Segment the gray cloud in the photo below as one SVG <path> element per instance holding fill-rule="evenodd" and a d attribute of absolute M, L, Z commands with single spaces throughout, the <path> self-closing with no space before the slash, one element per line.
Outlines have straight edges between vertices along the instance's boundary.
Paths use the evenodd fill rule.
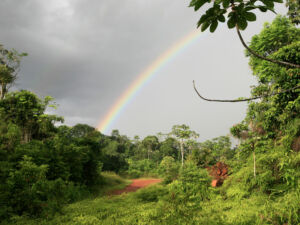
<path fill-rule="evenodd" d="M 16 88 L 33 90 L 40 96 L 52 95 L 60 106 L 56 113 L 65 117 L 67 124 L 84 123 L 96 126 L 116 100 L 137 76 L 155 59 L 171 46 L 194 29 L 199 14 L 187 7 L 189 1 L 159 0 L 146 1 L 142 0 L 88 0 L 52 0 L 48 1 L 34 0 L 1 0 L 0 5 L 0 42 L 9 48 L 30 53 L 22 62 L 22 68 Z M 182 52 L 162 69 L 139 93 L 127 107 L 112 126 L 131 137 L 136 134 L 143 136 L 161 131 L 168 132 L 174 124 L 188 124 L 201 135 L 201 140 L 221 135 L 225 135 L 233 124 L 239 122 L 245 116 L 246 104 L 219 104 L 203 102 L 195 96 L 190 82 L 195 79 L 204 95 L 211 97 L 231 98 L 241 96 L 249 96 L 250 85 L 255 83 L 247 64 L 247 60 L 244 56 L 242 47 L 233 31 L 228 31 L 224 24 L 215 34 L 205 34 L 191 46 Z M 250 25 L 248 30 L 244 34 L 247 40 L 261 29 L 262 22 L 274 18 L 271 14 L 261 15 L 259 21 Z"/>

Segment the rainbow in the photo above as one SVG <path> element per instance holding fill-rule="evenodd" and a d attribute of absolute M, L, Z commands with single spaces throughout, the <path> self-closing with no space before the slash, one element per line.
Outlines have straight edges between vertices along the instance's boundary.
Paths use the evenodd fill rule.
<path fill-rule="evenodd" d="M 161 68 L 165 66 L 169 62 L 177 56 L 180 52 L 186 48 L 196 40 L 200 36 L 201 32 L 197 30 L 190 33 L 170 48 L 160 56 L 147 68 L 143 71 L 125 91 L 118 99 L 115 103 L 110 109 L 102 120 L 97 127 L 97 131 L 98 130 L 103 133 L 106 133 L 111 126 L 130 102 L 137 94 Z"/>

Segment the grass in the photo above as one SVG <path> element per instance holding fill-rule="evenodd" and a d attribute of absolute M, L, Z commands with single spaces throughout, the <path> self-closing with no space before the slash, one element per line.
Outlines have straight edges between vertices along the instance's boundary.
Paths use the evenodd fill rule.
<path fill-rule="evenodd" d="M 149 218 L 148 214 L 154 213 L 158 199 L 157 196 L 162 194 L 164 188 L 160 185 L 152 185 L 144 189 L 141 189 L 135 193 L 124 194 L 117 196 L 99 196 L 93 199 L 91 198 L 80 201 L 66 206 L 63 210 L 62 214 L 56 214 L 52 219 L 34 219 L 26 218 L 25 216 L 13 218 L 12 224 L 20 224 L 18 225 L 29 224 L 53 225 L 60 224 L 78 224 L 83 225 L 102 224 L 106 225 L 119 224 L 135 224 L 138 222 L 142 222 L 145 218 Z M 108 180 L 115 181 L 116 185 L 111 188 L 107 187 L 104 192 L 122 188 L 128 181 L 118 184 L 118 177 L 112 176 L 111 174 L 107 174 Z M 151 195 L 150 197 L 146 198 L 147 192 Z M 149 224 L 148 222 L 143 224 Z"/>
<path fill-rule="evenodd" d="M 181 203 L 174 205 L 170 194 L 166 185 L 156 184 L 150 186 L 131 193 L 114 196 L 105 195 L 110 191 L 123 188 L 131 182 L 121 178 L 115 174 L 111 173 L 104 173 L 105 184 L 97 197 L 93 198 L 91 197 L 64 207 L 62 213 L 58 214 L 51 218 L 32 219 L 25 216 L 12 218 L 11 224 L 24 225 L 26 224 L 31 225 L 37 224 L 46 225 L 62 224 L 89 225 L 99 224 L 108 225 L 132 225 L 136 224 L 147 225 L 155 224 L 178 225 L 188 224 L 225 225 L 270 224 L 296 224 L 298 220 L 295 215 L 299 209 L 297 205 L 299 198 L 295 191 L 292 192 L 275 201 L 270 200 L 270 196 L 257 192 L 250 194 L 252 195 L 242 197 L 221 194 L 222 189 L 213 189 L 214 193 L 210 201 L 197 202 L 197 207 L 189 208 L 188 204 Z M 288 219 L 285 214 L 290 213 L 294 219 Z"/>
<path fill-rule="evenodd" d="M 113 172 L 102 172 L 102 174 L 104 181 L 104 185 L 103 185 L 96 190 L 95 191 L 96 196 L 103 196 L 110 192 L 115 190 L 119 190 L 124 188 L 129 185 L 132 181 L 121 177 Z"/>
<path fill-rule="evenodd" d="M 9 223 L 4 221 L 0 224 L 41 224 L 100 224 L 98 223 L 94 223 L 96 221 L 91 214 L 96 214 L 99 210 L 99 206 L 103 206 L 103 203 L 110 202 L 111 197 L 107 196 L 109 192 L 116 190 L 122 189 L 129 185 L 132 181 L 123 178 L 112 172 L 102 172 L 103 181 L 103 185 L 93 187 L 92 194 L 87 195 L 87 197 L 83 200 L 67 205 L 63 208 L 62 213 L 58 213 L 52 218 L 40 218 L 34 219 L 29 217 L 25 215 L 21 216 L 16 216 L 12 217 Z M 88 215 L 88 221 L 94 221 L 94 222 L 82 223 L 83 215 Z"/>

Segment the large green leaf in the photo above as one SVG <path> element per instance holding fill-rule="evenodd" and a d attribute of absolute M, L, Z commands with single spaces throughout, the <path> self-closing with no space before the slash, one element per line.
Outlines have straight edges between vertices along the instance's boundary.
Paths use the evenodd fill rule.
<path fill-rule="evenodd" d="M 244 8 L 244 11 L 249 11 L 254 9 L 258 7 L 255 6 L 248 6 Z"/>
<path fill-rule="evenodd" d="M 207 1 L 208 0 L 192 0 L 190 3 L 189 7 L 194 7 L 195 12 L 196 11 L 204 5 Z"/>
<path fill-rule="evenodd" d="M 210 23 L 208 22 L 204 22 L 201 27 L 201 31 L 203 32 L 204 31 L 209 27 Z"/>
<path fill-rule="evenodd" d="M 243 3 L 241 3 L 233 9 L 236 9 L 234 10 L 238 12 L 242 12 L 244 10 L 245 6 L 245 4 Z"/>
<path fill-rule="evenodd" d="M 258 6 L 258 8 L 261 12 L 265 12 L 269 9 L 267 7 L 263 6 Z"/>
<path fill-rule="evenodd" d="M 251 21 L 255 21 L 256 19 L 256 15 L 254 13 L 250 12 L 245 12 L 244 15 L 246 19 L 246 20 Z"/>
<path fill-rule="evenodd" d="M 223 0 L 223 6 L 224 8 L 228 8 L 230 3 L 230 0 Z"/>
<path fill-rule="evenodd" d="M 198 0 L 192 0 L 189 5 L 189 7 L 194 7 L 196 3 Z"/>
<path fill-rule="evenodd" d="M 225 18 L 224 15 L 220 15 L 219 17 L 218 15 L 218 20 L 221 22 L 225 22 Z"/>
<path fill-rule="evenodd" d="M 245 18 L 243 17 L 239 17 L 237 21 L 238 26 L 240 30 L 245 30 L 248 24 Z"/>
<path fill-rule="evenodd" d="M 231 29 L 235 27 L 236 23 L 236 18 L 237 17 L 234 16 L 230 17 L 230 18 L 227 23 L 229 29 L 230 28 Z"/>
<path fill-rule="evenodd" d="M 261 2 L 263 2 L 267 7 L 272 9 L 274 6 L 274 2 L 270 0 L 261 0 Z"/>
<path fill-rule="evenodd" d="M 198 27 L 204 22 L 205 22 L 206 19 L 208 19 L 208 15 L 204 14 L 204 16 L 203 14 L 198 22 Z"/>
<path fill-rule="evenodd" d="M 212 32 L 213 33 L 216 29 L 218 25 L 218 24 L 217 20 L 214 20 L 211 25 L 210 28 L 210 32 Z"/>

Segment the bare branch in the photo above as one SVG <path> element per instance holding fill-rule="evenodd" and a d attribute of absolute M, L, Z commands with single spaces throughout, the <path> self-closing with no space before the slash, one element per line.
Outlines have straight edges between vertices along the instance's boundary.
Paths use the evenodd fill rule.
<path fill-rule="evenodd" d="M 300 85 L 298 85 L 295 87 L 278 92 L 269 94 L 262 95 L 250 98 L 237 99 L 231 100 L 209 99 L 202 96 L 201 95 L 198 91 L 195 85 L 195 81 L 193 79 L 193 86 L 195 91 L 200 98 L 206 101 L 217 102 L 228 102 L 232 103 L 239 102 L 251 101 L 265 97 L 273 96 L 276 95 L 288 92 L 295 90 L 299 88 L 299 92 L 300 90 Z"/>
<path fill-rule="evenodd" d="M 236 24 L 236 29 L 240 40 L 245 48 L 253 55 L 259 58 L 276 64 L 281 65 L 292 67 L 300 68 L 300 65 L 287 62 L 278 60 L 271 59 L 258 54 L 259 53 L 257 53 L 248 47 L 242 37 L 239 29 L 237 25 Z"/>

